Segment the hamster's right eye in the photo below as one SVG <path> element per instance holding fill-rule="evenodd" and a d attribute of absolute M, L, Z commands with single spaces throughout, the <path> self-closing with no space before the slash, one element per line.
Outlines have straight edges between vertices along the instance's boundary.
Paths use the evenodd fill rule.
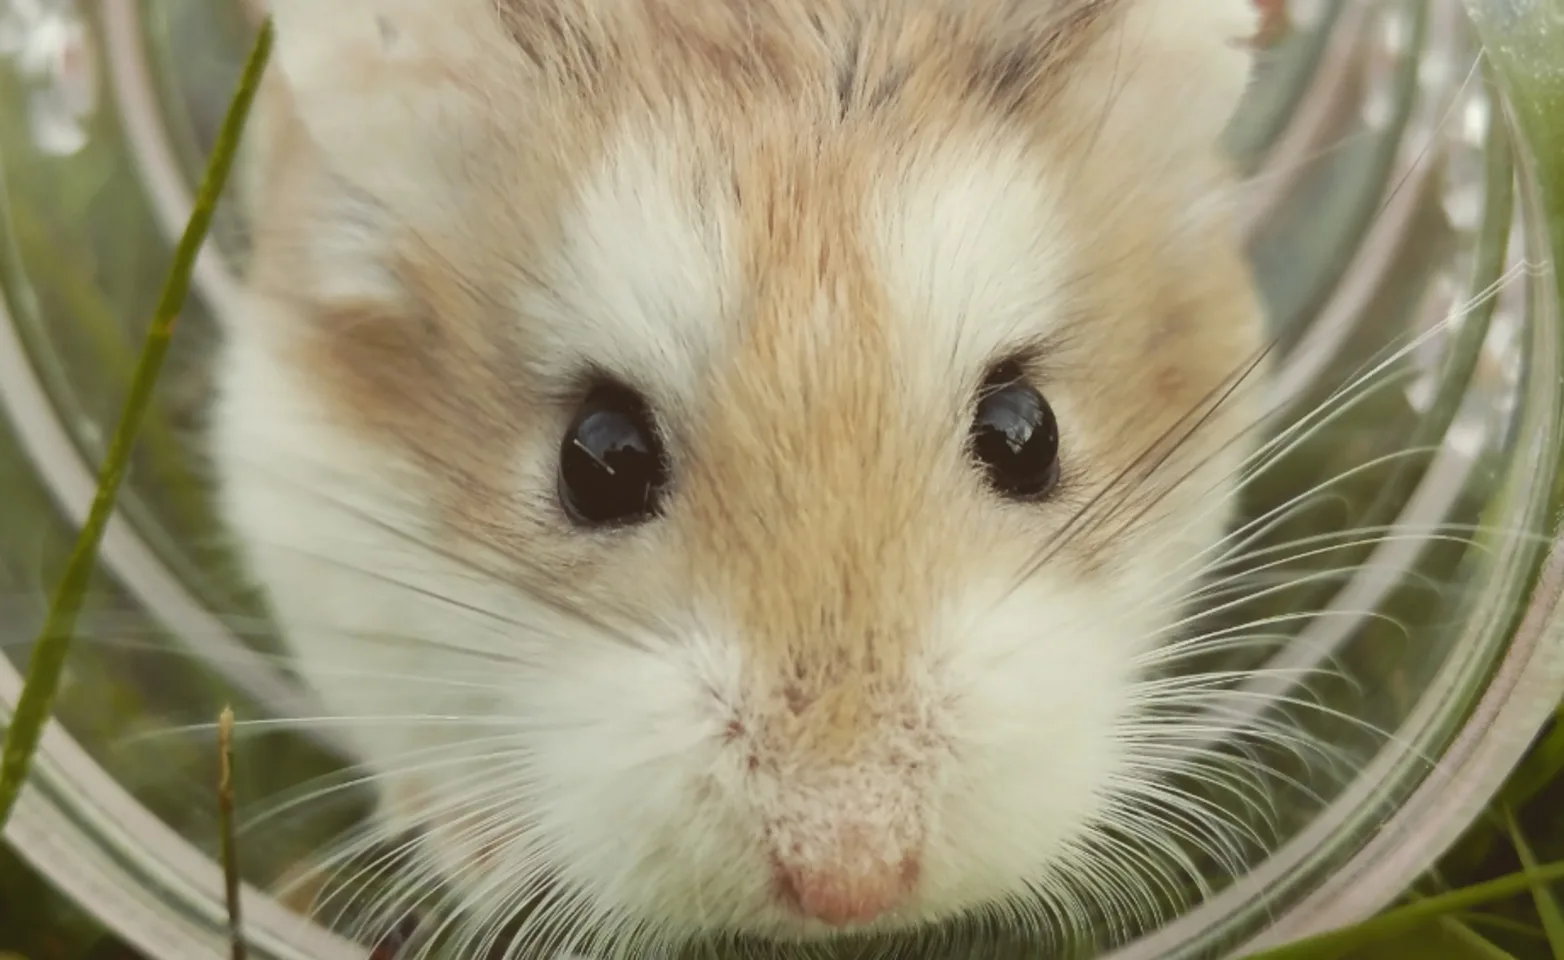
<path fill-rule="evenodd" d="M 642 398 L 625 387 L 600 385 L 589 393 L 567 431 L 561 447 L 558 481 L 560 502 L 571 520 L 582 527 L 619 527 L 645 522 L 658 512 L 670 469 L 650 412 Z"/>
<path fill-rule="evenodd" d="M 1013 362 L 995 367 L 985 382 L 977 404 L 970 440 L 971 453 L 982 468 L 990 487 L 1001 495 L 1013 500 L 1034 501 L 1047 496 L 1054 488 L 1060 476 L 1059 454 L 1060 434 L 1053 410 L 1040 393 L 1026 381 L 1019 366 Z"/>

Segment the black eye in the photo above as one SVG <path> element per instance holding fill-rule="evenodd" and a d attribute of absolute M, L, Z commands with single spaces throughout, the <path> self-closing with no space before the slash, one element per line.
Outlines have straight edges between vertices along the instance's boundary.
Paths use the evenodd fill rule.
<path fill-rule="evenodd" d="M 1059 430 L 1052 409 L 1038 391 L 1026 382 L 1019 367 L 1014 364 L 1002 364 L 990 374 L 979 397 L 971 435 L 972 454 L 984 469 L 988 483 L 999 495 L 1018 500 L 1040 499 L 1052 490 L 1059 477 Z"/>
<path fill-rule="evenodd" d="M 656 515 L 668 477 L 668 465 L 648 408 L 640 397 L 624 387 L 602 386 L 591 391 L 566 433 L 561 448 L 559 471 L 559 497 L 568 515 L 579 525 L 599 527 L 623 526 L 642 522 Z"/>

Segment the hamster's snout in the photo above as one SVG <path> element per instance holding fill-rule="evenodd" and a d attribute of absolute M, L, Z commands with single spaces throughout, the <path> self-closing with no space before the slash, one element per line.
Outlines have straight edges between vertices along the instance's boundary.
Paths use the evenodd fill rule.
<path fill-rule="evenodd" d="M 833 927 L 871 924 L 904 904 L 913 893 L 920 876 L 923 832 L 915 795 L 903 775 L 890 771 L 860 768 L 835 771 L 833 786 L 822 788 L 806 785 L 785 786 L 768 830 L 775 894 L 780 905 L 800 918 Z"/>
<path fill-rule="evenodd" d="M 817 697 L 794 694 L 771 706 L 768 717 L 744 726 L 758 734 L 746 744 L 749 754 L 748 789 L 763 829 L 762 848 L 772 871 L 770 888 L 775 905 L 801 922 L 835 928 L 871 925 L 912 905 L 921 879 L 933 781 L 944 743 L 928 716 L 909 703 L 869 695 L 847 682 Z"/>
<path fill-rule="evenodd" d="M 844 926 L 870 923 L 902 903 L 916 884 L 920 868 L 918 853 L 910 853 L 897 862 L 888 862 L 872 855 L 867 848 L 849 847 L 842 852 L 847 855 L 834 864 L 821 867 L 788 862 L 778 857 L 775 868 L 778 890 L 785 904 L 806 918 L 832 926 Z"/>

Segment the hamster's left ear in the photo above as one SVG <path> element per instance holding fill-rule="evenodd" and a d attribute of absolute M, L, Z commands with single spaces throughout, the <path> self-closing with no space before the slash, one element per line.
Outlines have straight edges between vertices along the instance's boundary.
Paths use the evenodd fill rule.
<path fill-rule="evenodd" d="M 274 67 L 287 87 L 295 115 L 337 176 L 392 208 L 418 202 L 462 164 L 461 146 L 487 135 L 488 102 L 514 62 L 511 46 L 505 43 L 493 0 L 268 0 L 275 29 Z"/>

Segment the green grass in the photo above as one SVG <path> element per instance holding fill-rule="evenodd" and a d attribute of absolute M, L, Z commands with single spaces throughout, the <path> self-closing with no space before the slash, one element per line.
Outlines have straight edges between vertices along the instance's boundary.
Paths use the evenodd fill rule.
<path fill-rule="evenodd" d="M 1563 708 L 1487 811 L 1396 907 L 1359 926 L 1284 946 L 1255 958 L 1269 960 L 1564 960 L 1564 745 Z M 269 30 L 261 34 L 216 149 L 192 221 L 176 251 L 137 365 L 116 365 L 128 400 L 104 459 L 99 497 L 61 577 L 32 656 L 27 693 L 7 736 L 0 768 L 0 824 L 7 817 L 26 775 L 39 732 L 54 704 L 79 615 L 88 594 L 100 536 L 132 456 L 138 429 L 151 413 L 145 448 L 165 473 L 179 469 L 169 454 L 173 436 L 155 410 L 154 385 L 180 316 L 196 251 L 204 240 L 269 43 Z M 31 960 L 74 960 L 128 956 L 81 911 L 60 900 L 11 854 L 0 848 L 0 951 Z M 1531 85 L 1511 79 L 1509 91 L 1522 127 L 1534 144 L 1556 251 L 1564 249 L 1564 122 L 1564 90 Z M 89 318 L 99 301 L 90 299 L 73 304 L 73 311 Z M 212 808 L 218 805 L 217 781 L 213 780 Z M 224 850 L 232 838 L 223 831 Z"/>

